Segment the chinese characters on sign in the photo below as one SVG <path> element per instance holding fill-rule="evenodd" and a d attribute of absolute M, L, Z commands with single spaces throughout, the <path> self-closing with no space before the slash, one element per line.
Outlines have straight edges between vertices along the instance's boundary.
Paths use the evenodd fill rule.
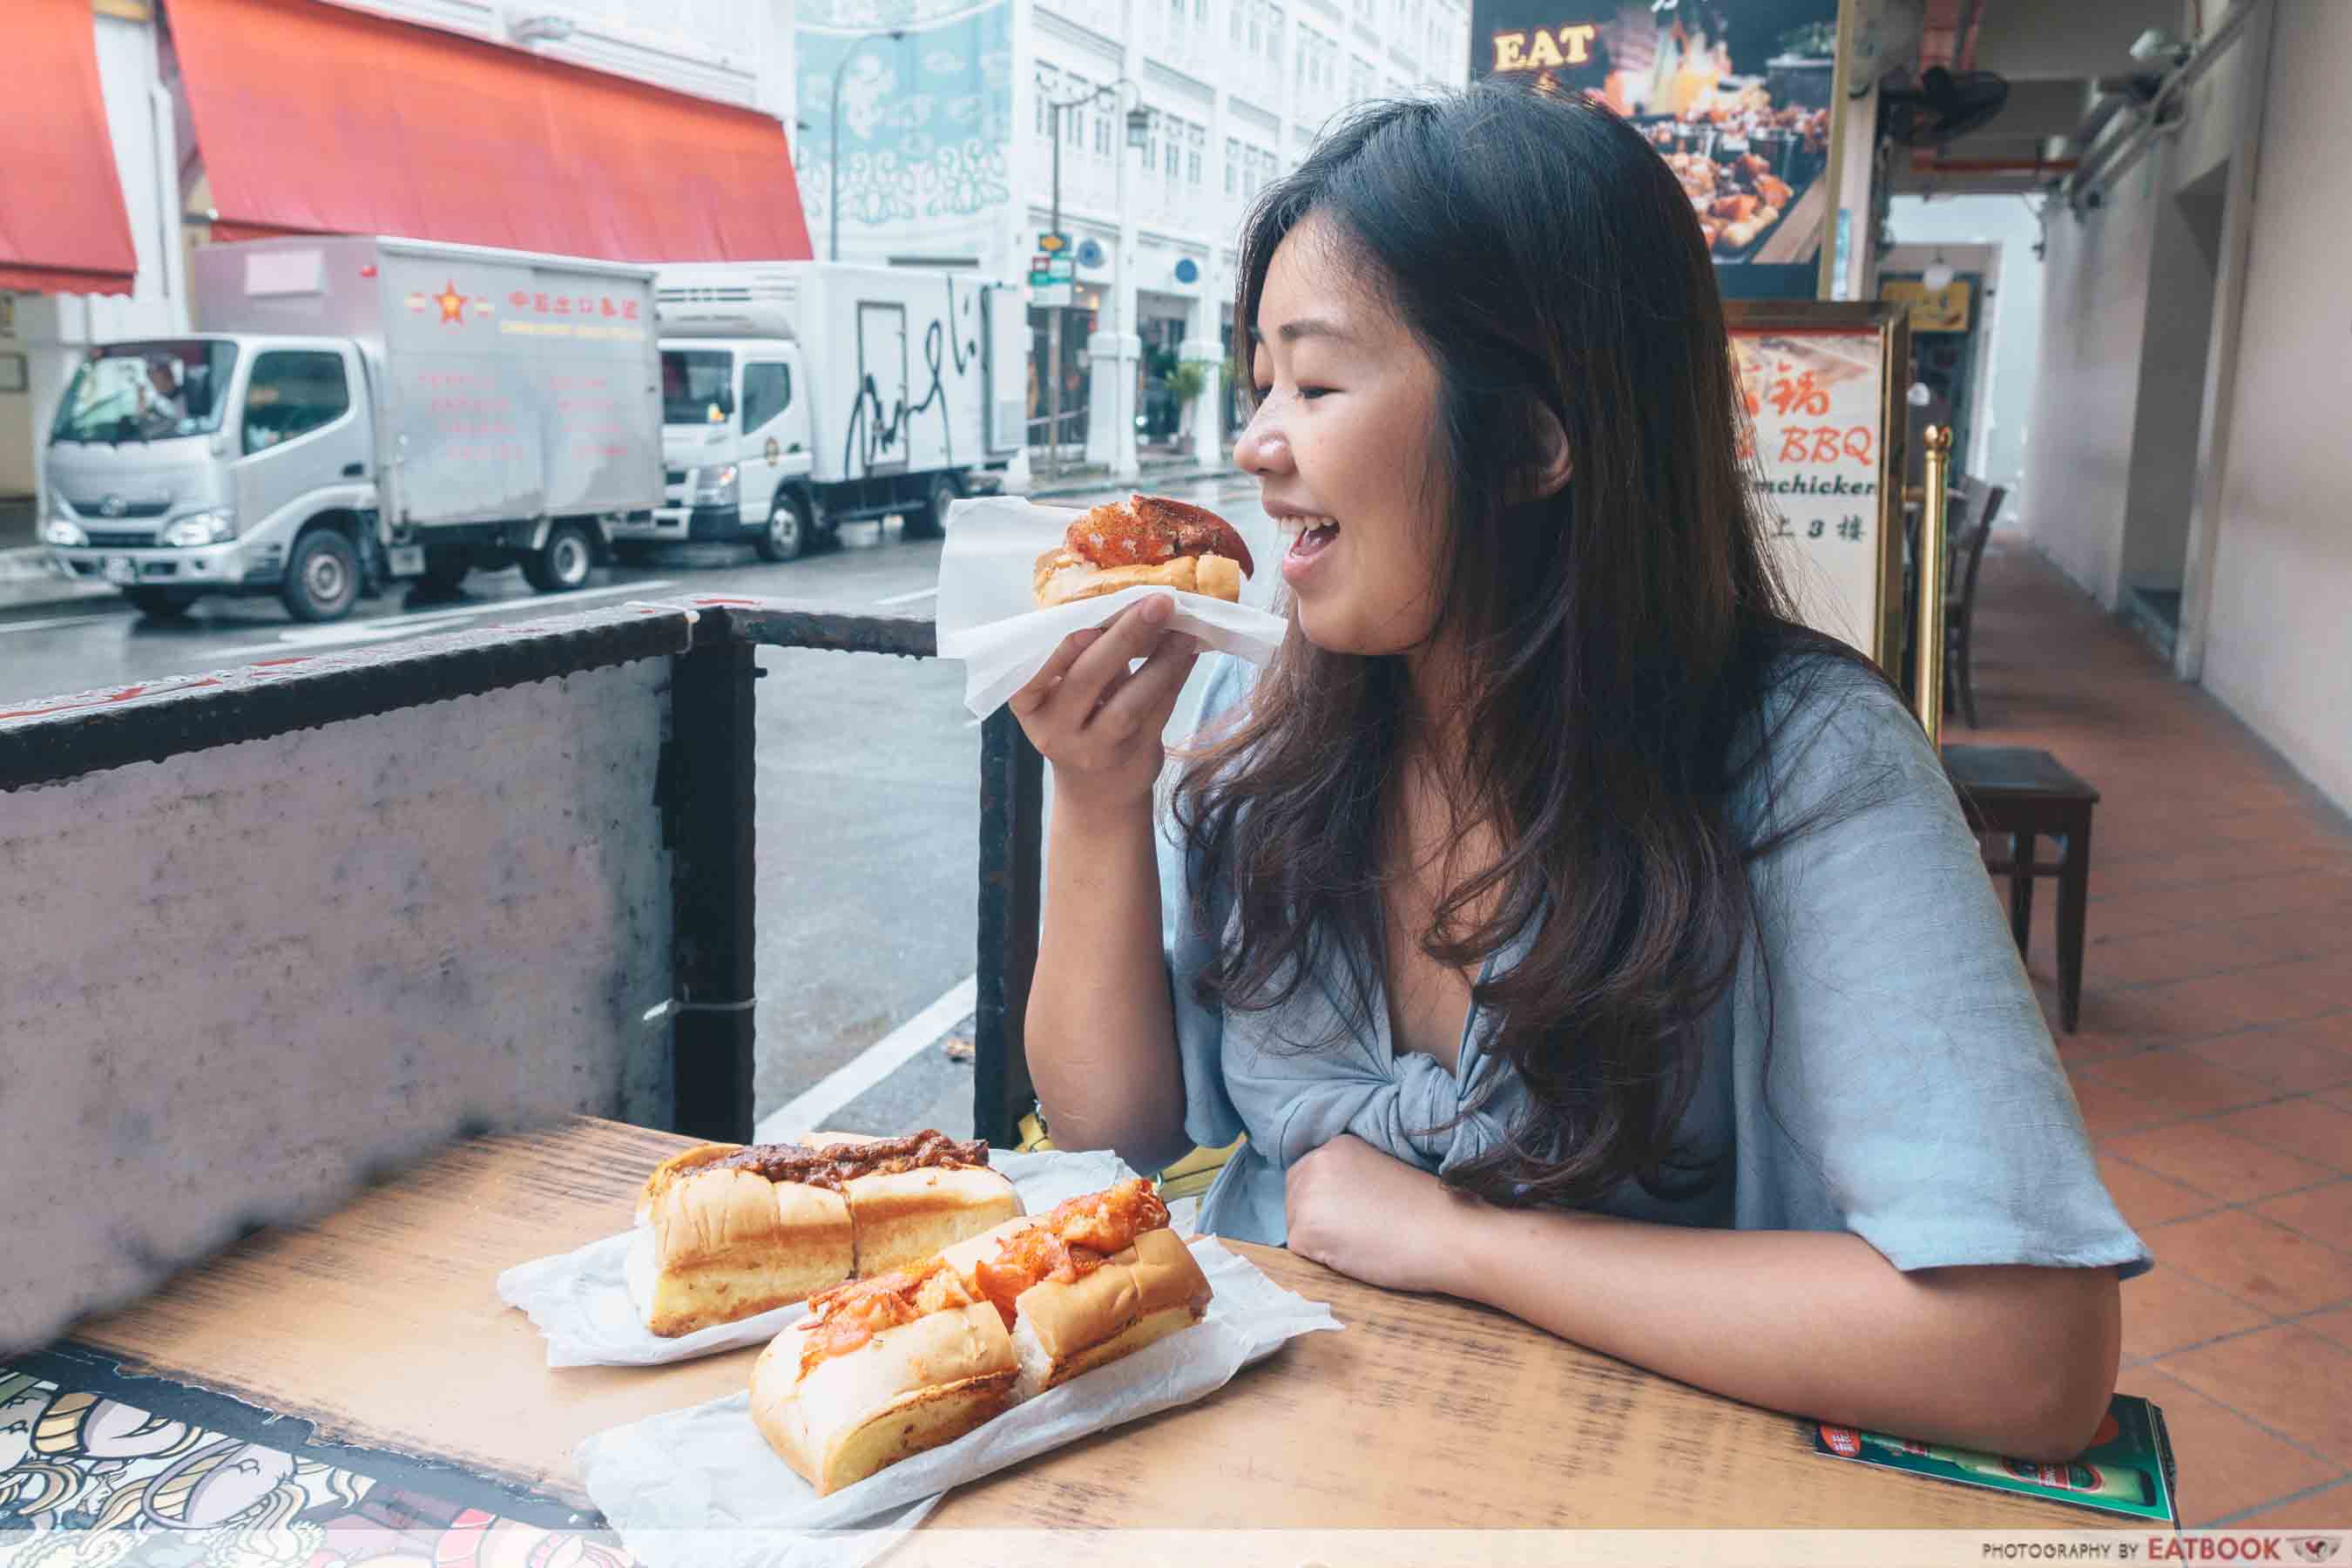
<path fill-rule="evenodd" d="M 533 456 L 533 446 L 519 437 L 515 398 L 501 387 L 495 372 L 420 370 L 412 378 L 413 390 L 432 418 L 439 457 L 468 463 L 529 463 Z M 632 427 L 622 400 L 610 376 L 600 374 L 554 373 L 546 384 L 562 426 L 571 433 L 563 449 L 574 458 L 625 458 Z"/>
<path fill-rule="evenodd" d="M 415 373 L 411 385 L 440 440 L 437 449 L 440 456 L 475 463 L 526 461 L 530 448 L 517 437 L 514 403 L 494 373 L 428 369 Z"/>
<path fill-rule="evenodd" d="M 640 303 L 634 300 L 616 300 L 609 296 L 571 296 L 518 289 L 509 294 L 508 303 L 516 310 L 527 310 L 538 315 L 594 316 L 636 321 L 640 316 Z"/>
<path fill-rule="evenodd" d="M 1875 656 L 1874 625 L 1883 578 L 1880 486 L 1883 437 L 1882 346 L 1878 331 L 1793 333 L 1735 330 L 1733 336 L 1749 425 L 1743 433 L 1743 453 L 1760 470 L 1767 525 L 1803 621 Z"/>
<path fill-rule="evenodd" d="M 550 387 L 563 424 L 574 433 L 566 448 L 573 458 L 624 458 L 628 452 L 625 438 L 631 431 L 623 406 L 607 376 L 597 374 L 557 374 L 550 378 Z"/>

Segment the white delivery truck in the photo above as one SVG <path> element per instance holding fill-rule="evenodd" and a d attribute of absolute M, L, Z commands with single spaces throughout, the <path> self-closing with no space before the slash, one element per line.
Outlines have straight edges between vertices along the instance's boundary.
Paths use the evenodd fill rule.
<path fill-rule="evenodd" d="M 75 575 L 113 583 L 149 614 L 175 613 L 205 594 L 277 593 L 299 619 L 332 620 L 392 577 L 419 576 L 449 588 L 471 568 L 519 564 L 542 591 L 580 586 L 623 518 L 649 515 L 662 499 L 660 379 L 650 268 L 381 237 L 300 237 L 199 247 L 190 258 L 194 335 L 99 345 L 77 371 L 57 413 L 46 455 L 48 503 L 43 535 Z"/>
<path fill-rule="evenodd" d="M 999 488 L 1004 463 L 1024 446 L 1030 333 L 1021 291 L 961 272 L 814 262 L 682 264 L 661 268 L 657 281 L 667 495 L 649 521 L 615 531 L 625 540 L 751 540 L 768 560 L 791 560 L 846 521 L 899 513 L 909 533 L 933 532 L 957 496 Z"/>

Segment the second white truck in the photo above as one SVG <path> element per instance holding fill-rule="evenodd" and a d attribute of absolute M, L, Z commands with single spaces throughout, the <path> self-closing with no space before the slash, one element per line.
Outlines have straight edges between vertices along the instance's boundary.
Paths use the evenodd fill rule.
<path fill-rule="evenodd" d="M 1021 291 L 961 272 L 812 262 L 684 264 L 661 268 L 656 281 L 667 494 L 651 517 L 614 525 L 614 541 L 751 540 L 770 561 L 793 559 L 847 521 L 898 514 L 910 535 L 936 532 L 952 500 L 998 488 L 1005 463 L 1024 445 L 1030 333 Z"/>

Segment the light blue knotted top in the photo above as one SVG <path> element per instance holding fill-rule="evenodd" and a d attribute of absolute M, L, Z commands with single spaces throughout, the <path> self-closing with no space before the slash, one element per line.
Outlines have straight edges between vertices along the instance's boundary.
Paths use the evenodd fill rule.
<path fill-rule="evenodd" d="M 1775 821 L 1801 821 L 1857 780 L 1864 801 L 1752 864 L 1758 924 L 1728 991 L 1703 1024 L 1703 1068 L 1678 1143 L 1716 1175 L 1655 1191 L 1628 1181 L 1596 1207 L 1625 1217 L 1723 1228 L 1853 1231 L 1903 1269 L 2000 1262 L 2146 1270 L 2150 1257 L 2105 1191 L 2070 1089 L 1980 858 L 1936 755 L 1897 698 L 1857 672 L 1835 672 L 1795 696 L 1769 700 L 1780 739 L 1734 818 L 1751 837 Z M 1163 818 L 1160 856 L 1163 919 L 1191 1139 L 1210 1148 L 1249 1135 L 1206 1197 L 1202 1229 L 1276 1245 L 1285 1237 L 1285 1170 L 1309 1151 L 1345 1132 L 1424 1169 L 1444 1173 L 1495 1147 L 1529 1101 L 1519 1079 L 1484 1050 L 1497 1020 L 1473 1007 L 1453 1072 L 1425 1054 L 1393 1050 L 1385 998 L 1373 994 L 1351 1027 L 1341 975 L 1315 973 L 1279 1008 L 1234 1012 L 1199 1003 L 1192 985 L 1232 918 L 1229 891 L 1178 844 L 1173 818 Z M 1250 666 L 1216 655 L 1179 715 L 1180 734 L 1248 698 Z M 1488 960 L 1488 973 L 1507 972 L 1533 939 L 1531 931 Z M 1207 880 L 1209 924 L 1192 919 L 1193 877 Z"/>

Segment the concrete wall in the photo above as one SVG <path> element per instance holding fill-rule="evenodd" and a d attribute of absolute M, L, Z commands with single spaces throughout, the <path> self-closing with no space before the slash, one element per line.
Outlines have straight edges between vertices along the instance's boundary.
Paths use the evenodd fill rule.
<path fill-rule="evenodd" d="M 2044 291 L 2047 324 L 2035 380 L 2035 415 L 2025 472 L 2035 515 L 2027 527 L 2045 553 L 2104 604 L 2116 607 L 2131 585 L 2180 586 L 2205 398 L 2202 380 L 2215 321 L 2217 258 L 2209 248 L 2220 219 L 2214 208 L 2235 138 L 2248 62 L 2260 53 L 2242 39 L 2187 94 L 2188 118 L 2104 190 L 2105 205 L 2077 216 L 2055 203 L 2049 211 Z M 2180 37 L 2191 35 L 2195 7 L 2182 3 L 2147 19 Z M 2208 5 L 2202 11 L 2209 32 L 2228 8 Z M 2126 43 L 2132 36 L 2111 16 L 2108 33 Z M 2127 114 L 2112 123 L 2110 138 L 2129 127 Z M 2303 0 L 2272 0 L 2291 9 Z"/>
<path fill-rule="evenodd" d="M 2352 405 L 2352 302 L 2342 290 L 2342 258 L 2352 238 L 2352 131 L 2341 119 L 2337 65 L 2352 49 L 2352 7 L 2325 0 L 2278 0 L 2277 29 L 2270 47 L 2242 314 L 2233 366 L 2234 397 L 2217 527 L 2202 676 L 2210 689 L 2339 804 L 2352 810 L 2352 523 L 2347 523 L 2345 409 Z"/>
<path fill-rule="evenodd" d="M 2127 499 L 2130 494 L 2158 211 L 2164 194 L 2161 157 L 2146 158 L 2108 193 L 2104 205 L 2077 218 L 2053 207 L 2048 225 L 2043 315 L 2025 468 L 2027 492 L 2033 500 L 2026 528 L 2038 548 L 2079 584 L 2109 606 L 2116 603 Z"/>
<path fill-rule="evenodd" d="M 2209 192 L 2193 196 L 2176 190 L 2147 204 L 2152 227 L 2130 474 L 2122 544 L 2117 562 L 2117 593 L 2138 587 L 2178 590 L 2184 581 L 2191 509 L 2195 491 L 2207 358 L 2216 300 L 2215 246 L 2218 216 Z"/>
<path fill-rule="evenodd" d="M 2045 318 L 2028 463 L 2031 537 L 2053 563 L 2111 607 L 2133 582 L 2162 582 L 2187 568 L 2179 668 L 2199 679 L 2340 805 L 2352 803 L 2352 543 L 2346 515 L 2342 411 L 2352 399 L 2352 310 L 2340 286 L 2340 258 L 2352 236 L 2352 138 L 2335 102 L 2334 64 L 2352 50 L 2352 7 L 2325 0 L 2270 0 L 2220 66 L 2189 95 L 2190 119 L 2110 187 L 2105 206 L 2080 218 L 2054 210 L 2048 226 Z M 2209 29 L 2223 8 L 2205 7 Z"/>
<path fill-rule="evenodd" d="M 580 1111 L 667 1125 L 671 1105 L 668 1030 L 643 1015 L 670 995 L 670 871 L 652 800 L 667 708 L 668 659 L 656 658 L 0 794 L 0 950 L 8 953 L 8 1004 L 0 1022 L 0 1186 L 8 1202 L 16 1266 L 0 1269 L 0 1352 L 44 1342 L 81 1314 L 145 1291 L 257 1223 L 291 1221 L 335 1205 L 362 1181 L 471 1130 L 529 1125 Z"/>

